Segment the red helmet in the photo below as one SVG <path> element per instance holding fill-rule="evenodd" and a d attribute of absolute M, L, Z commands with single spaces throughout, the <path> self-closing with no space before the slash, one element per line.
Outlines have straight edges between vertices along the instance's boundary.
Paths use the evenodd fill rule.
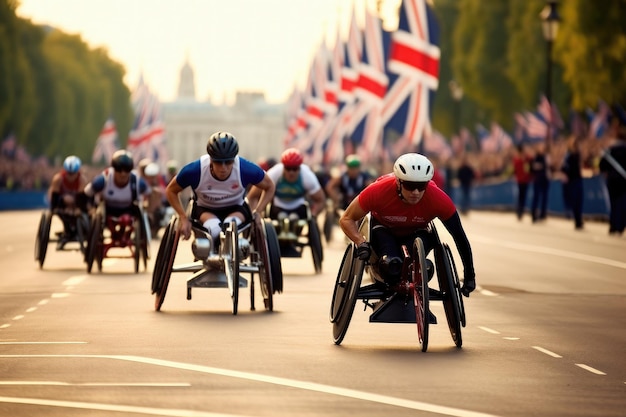
<path fill-rule="evenodd" d="M 299 167 L 303 162 L 303 157 L 301 153 L 298 149 L 294 148 L 289 148 L 282 153 L 281 160 L 282 164 L 286 167 Z"/>

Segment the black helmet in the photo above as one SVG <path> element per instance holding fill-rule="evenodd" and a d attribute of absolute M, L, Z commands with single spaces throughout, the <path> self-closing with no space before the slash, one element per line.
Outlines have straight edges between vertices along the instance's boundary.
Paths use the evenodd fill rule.
<path fill-rule="evenodd" d="M 226 161 L 233 160 L 238 153 L 239 149 L 238 143 L 233 135 L 227 132 L 219 131 L 210 136 L 207 146 L 207 152 L 213 161 Z"/>
<path fill-rule="evenodd" d="M 125 171 L 130 172 L 134 166 L 134 162 L 131 153 L 125 150 L 117 150 L 113 155 L 111 164 L 115 171 Z"/>

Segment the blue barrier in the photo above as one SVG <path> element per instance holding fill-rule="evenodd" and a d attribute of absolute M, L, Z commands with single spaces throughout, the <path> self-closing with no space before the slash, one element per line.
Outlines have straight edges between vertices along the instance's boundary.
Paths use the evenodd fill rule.
<path fill-rule="evenodd" d="M 515 181 L 511 180 L 492 184 L 478 184 L 471 189 L 471 209 L 491 209 L 511 211 L 515 210 L 517 195 L 517 185 Z M 599 176 L 583 179 L 584 200 L 583 205 L 583 215 L 588 217 L 609 218 L 609 202 L 608 195 L 603 177 Z M 553 215 L 567 215 L 563 197 L 563 183 L 558 180 L 552 180 L 549 187 L 548 204 L 548 212 Z M 461 192 L 459 187 L 454 187 L 451 195 L 456 204 L 460 204 L 461 198 Z M 528 192 L 526 204 L 526 209 L 529 211 L 533 196 L 533 188 L 531 184 Z"/>
<path fill-rule="evenodd" d="M 2 191 L 0 194 L 0 211 L 13 210 L 44 209 L 48 207 L 47 195 L 45 191 L 16 191 L 8 192 Z"/>

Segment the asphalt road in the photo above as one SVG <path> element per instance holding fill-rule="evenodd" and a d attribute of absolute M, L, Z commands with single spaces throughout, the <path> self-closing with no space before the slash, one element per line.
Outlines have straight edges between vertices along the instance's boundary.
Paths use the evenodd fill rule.
<path fill-rule="evenodd" d="M 440 324 L 431 327 L 428 353 L 420 352 L 415 325 L 370 323 L 359 302 L 343 344 L 334 346 L 328 314 L 334 282 L 345 244 L 339 230 L 326 249 L 322 275 L 316 275 L 308 248 L 301 259 L 283 259 L 284 293 L 274 295 L 274 312 L 264 312 L 257 285 L 256 311 L 250 311 L 250 289 L 240 290 L 239 314 L 233 317 L 227 289 L 193 289 L 193 300 L 186 300 L 186 274 L 174 274 L 161 312 L 155 312 L 150 288 L 153 257 L 146 272 L 134 273 L 131 259 L 106 259 L 102 273 L 87 274 L 79 252 L 57 251 L 51 244 L 43 270 L 33 259 L 34 243 L 40 212 L 0 212 L 0 416 L 287 416 L 546 416 L 624 416 L 626 404 L 626 238 L 609 237 L 606 223 L 587 223 L 584 231 L 574 231 L 573 221 L 549 219 L 544 223 L 518 222 L 511 213 L 472 212 L 462 219 L 473 247 L 479 289 L 465 300 L 467 326 L 463 330 L 463 348 L 454 347 L 441 305 L 432 305 Z M 176 263 L 190 261 L 191 253 L 187 243 L 179 245 Z M 151 251 L 154 257 L 159 244 L 155 240 Z"/>

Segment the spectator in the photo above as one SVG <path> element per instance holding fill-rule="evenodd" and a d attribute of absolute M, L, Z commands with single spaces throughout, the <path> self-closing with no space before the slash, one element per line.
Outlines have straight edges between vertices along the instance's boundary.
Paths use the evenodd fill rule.
<path fill-rule="evenodd" d="M 531 172 L 533 179 L 533 196 L 531 210 L 532 219 L 533 223 L 546 219 L 547 215 L 548 196 L 549 188 L 549 168 L 548 157 L 546 153 L 546 146 L 544 142 L 541 142 L 536 145 L 536 149 L 531 166 Z"/>
<path fill-rule="evenodd" d="M 617 132 L 617 141 L 604 152 L 599 165 L 600 171 L 604 176 L 609 197 L 610 204 L 609 227 L 609 234 L 621 236 L 626 226 L 626 126 L 620 126 Z"/>
<path fill-rule="evenodd" d="M 580 148 L 577 137 L 573 136 L 568 139 L 568 149 L 561 167 L 561 171 L 564 175 L 563 184 L 563 193 L 566 203 L 566 207 L 570 208 L 574 218 L 575 225 L 575 229 L 579 230 L 583 229 L 583 221 L 582 217 L 583 203 L 583 189 L 582 170 Z"/>
<path fill-rule="evenodd" d="M 522 219 L 525 209 L 528 189 L 532 179 L 531 169 L 532 157 L 529 153 L 529 148 L 521 143 L 516 146 L 516 150 L 512 160 L 515 179 L 518 191 L 516 207 L 516 213 L 518 220 Z"/>

